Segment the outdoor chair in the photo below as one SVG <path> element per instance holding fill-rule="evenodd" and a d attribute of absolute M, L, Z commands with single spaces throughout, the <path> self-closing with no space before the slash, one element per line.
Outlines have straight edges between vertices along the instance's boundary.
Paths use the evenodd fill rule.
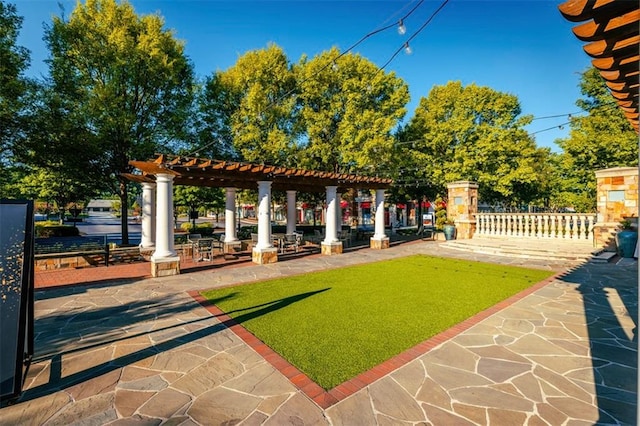
<path fill-rule="evenodd" d="M 187 244 L 185 247 L 183 244 L 183 256 L 186 255 L 187 251 L 187 247 L 189 247 L 191 251 L 192 259 L 196 258 L 197 245 L 197 241 L 202 238 L 202 234 L 188 234 L 187 240 Z"/>
<path fill-rule="evenodd" d="M 285 234 L 283 239 L 282 242 L 282 251 L 283 251 L 289 248 L 293 248 L 296 253 L 298 252 L 298 249 L 300 241 L 300 237 L 298 234 L 292 233 L 294 234 Z"/>
<path fill-rule="evenodd" d="M 317 244 L 320 244 L 324 238 L 324 234 L 319 230 L 315 229 L 317 230 L 314 230 L 314 236 L 312 237 L 312 241 Z"/>
<path fill-rule="evenodd" d="M 345 246 L 349 246 L 351 244 L 352 236 L 351 229 L 344 229 L 339 232 L 338 238 Z"/>
<path fill-rule="evenodd" d="M 224 251 L 224 244 L 225 234 L 214 234 L 213 237 L 213 249 L 220 249 L 220 251 Z"/>
<path fill-rule="evenodd" d="M 213 256 L 213 248 L 214 238 L 201 238 L 197 240 L 196 248 L 198 259 L 196 260 L 200 261 L 204 260 L 211 261 Z"/>

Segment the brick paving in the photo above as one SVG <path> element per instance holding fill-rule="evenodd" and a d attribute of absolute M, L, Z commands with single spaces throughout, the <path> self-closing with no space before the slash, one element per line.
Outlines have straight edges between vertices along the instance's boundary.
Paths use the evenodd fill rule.
<path fill-rule="evenodd" d="M 148 264 L 119 265 L 75 271 L 56 271 L 37 274 L 35 358 L 28 375 L 23 395 L 16 404 L 0 409 L 0 423 L 5 424 L 256 424 L 329 424 L 333 425 L 440 424 L 510 425 L 517 424 L 636 424 L 637 319 L 637 262 L 628 260 L 605 264 L 578 263 L 565 260 L 517 258 L 447 249 L 446 243 L 418 242 L 395 245 L 387 250 L 354 250 L 338 256 L 304 256 L 270 265 L 255 265 L 250 262 L 183 265 L 184 275 L 150 279 Z M 555 276 L 515 296 L 327 392 L 320 388 L 240 326 L 226 322 L 194 299 L 198 290 L 403 256 L 419 253 L 542 268 L 556 272 Z"/>

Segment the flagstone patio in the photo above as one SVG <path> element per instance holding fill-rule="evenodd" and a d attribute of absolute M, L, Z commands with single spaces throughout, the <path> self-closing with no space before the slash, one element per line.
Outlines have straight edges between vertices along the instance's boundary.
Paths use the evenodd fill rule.
<path fill-rule="evenodd" d="M 603 264 L 503 257 L 447 249 L 446 243 L 421 241 L 396 245 L 387 250 L 360 249 L 338 256 L 309 256 L 269 265 L 242 264 L 232 268 L 218 267 L 171 277 L 157 278 L 139 277 L 98 280 L 101 268 L 94 268 L 92 284 L 64 286 L 36 292 L 36 353 L 20 401 L 0 410 L 0 423 L 9 425 L 108 424 L 325 424 L 340 425 L 433 424 L 508 425 L 517 424 L 632 424 L 636 423 L 637 319 L 637 261 L 629 260 Z M 410 350 L 410 357 L 383 364 L 327 393 L 335 398 L 317 399 L 320 391 L 263 347 L 239 326 L 224 323 L 196 301 L 188 292 L 267 278 L 404 256 L 419 253 L 546 268 L 559 275 Z"/>

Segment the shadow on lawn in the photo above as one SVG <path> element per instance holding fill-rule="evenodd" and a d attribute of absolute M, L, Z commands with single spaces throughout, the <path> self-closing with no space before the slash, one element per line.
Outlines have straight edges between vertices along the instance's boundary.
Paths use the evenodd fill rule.
<path fill-rule="evenodd" d="M 223 312 L 214 316 L 218 317 L 228 315 L 233 317 L 233 322 L 241 324 L 242 323 L 269 313 L 276 311 L 294 303 L 298 302 L 314 295 L 322 293 L 331 289 L 332 288 L 323 288 L 325 289 L 302 293 L 284 298 L 275 300 L 261 304 L 229 311 L 223 311 L 219 308 Z M 217 299 L 205 300 L 207 301 L 201 304 L 205 307 L 215 305 L 221 301 L 235 297 L 236 292 L 231 294 Z M 234 315 L 239 312 L 246 312 L 246 313 L 235 316 Z"/>

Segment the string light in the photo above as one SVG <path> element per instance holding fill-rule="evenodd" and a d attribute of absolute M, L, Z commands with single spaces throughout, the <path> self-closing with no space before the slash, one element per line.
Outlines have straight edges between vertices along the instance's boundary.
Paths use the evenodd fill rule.
<path fill-rule="evenodd" d="M 408 42 L 407 41 L 404 45 L 404 50 L 407 55 L 411 55 L 413 52 Z"/>
<path fill-rule="evenodd" d="M 399 35 L 404 35 L 406 32 L 406 28 L 403 22 L 403 19 L 400 19 L 398 25 L 397 31 Z"/>
<path fill-rule="evenodd" d="M 447 4 L 449 0 L 444 0 L 442 3 L 423 24 L 420 28 L 409 37 L 406 42 L 397 49 L 390 58 L 383 66 L 379 68 L 378 72 L 383 71 L 393 60 L 399 53 L 401 51 L 407 47 L 409 42 L 415 38 L 435 17 L 444 7 Z"/>

